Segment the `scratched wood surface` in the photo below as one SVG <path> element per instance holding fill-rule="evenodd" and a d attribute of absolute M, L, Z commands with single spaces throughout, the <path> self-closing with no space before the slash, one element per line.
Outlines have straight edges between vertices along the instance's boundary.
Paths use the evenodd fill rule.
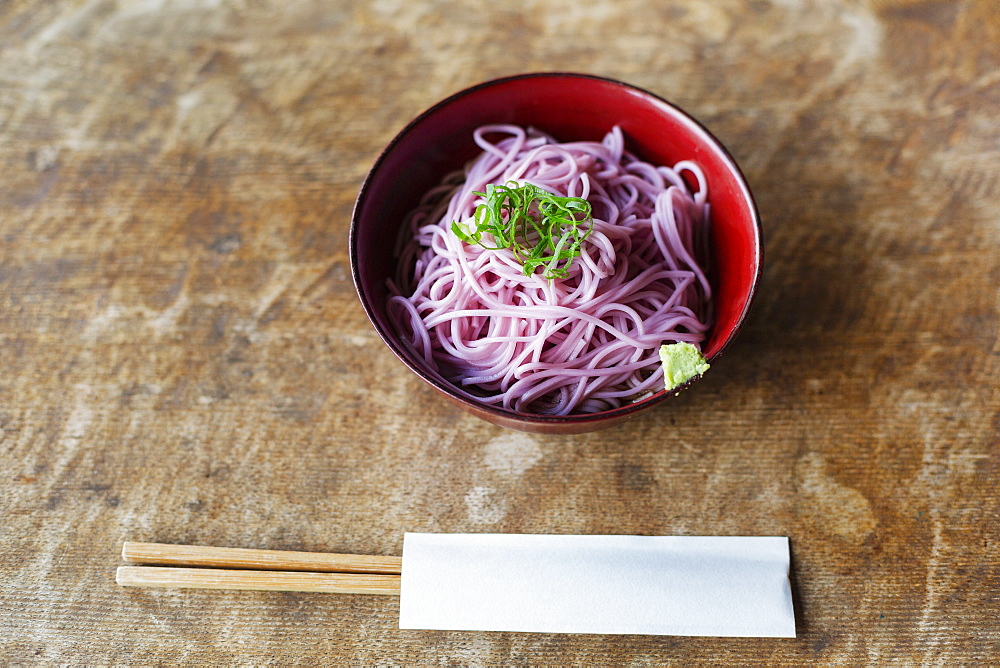
<path fill-rule="evenodd" d="M 995 2 L 584 2 L 561 0 L 509 3 L 413 2 L 13 1 L 0 3 L 0 650 L 0 663 L 579 664 L 976 664 L 1000 657 L 1000 463 L 997 329 L 1000 276 L 1000 16 Z M 349 282 L 348 220 L 359 183 L 383 146 L 412 117 L 447 94 L 491 77 L 536 70 L 579 70 L 623 79 L 671 99 L 708 124 L 744 166 L 765 222 L 766 265 L 758 303 L 737 344 L 692 391 L 617 430 L 574 437 L 527 436 L 476 421 L 434 397 L 380 345 Z M 784 535 L 791 537 L 799 636 L 793 640 L 589 636 L 399 631 L 394 598 L 303 594 L 123 590 L 112 581 L 123 540 L 398 555 L 404 531 Z"/>

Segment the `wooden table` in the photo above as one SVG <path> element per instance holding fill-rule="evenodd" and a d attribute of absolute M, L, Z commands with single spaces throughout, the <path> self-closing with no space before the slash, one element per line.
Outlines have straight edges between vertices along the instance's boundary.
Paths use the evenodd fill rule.
<path fill-rule="evenodd" d="M 14 2 L 0 4 L 0 518 L 0 663 L 611 664 L 976 664 L 1000 657 L 1000 465 L 998 372 L 1000 19 L 994 2 L 540 2 L 487 4 L 454 2 Z M 503 430 L 456 411 L 423 386 L 380 343 L 353 293 L 347 254 L 348 219 L 361 180 L 381 149 L 408 120 L 449 93 L 488 78 L 538 69 L 582 71 L 619 78 L 671 99 L 709 125 L 743 165 L 765 221 L 765 273 L 752 317 L 735 345 L 691 391 L 618 429 L 575 437 L 544 437 Z M 404 531 L 769 535 L 790 536 L 799 633 L 795 640 L 400 631 L 396 598 L 121 589 L 112 580 L 123 540 L 399 555 Z"/>

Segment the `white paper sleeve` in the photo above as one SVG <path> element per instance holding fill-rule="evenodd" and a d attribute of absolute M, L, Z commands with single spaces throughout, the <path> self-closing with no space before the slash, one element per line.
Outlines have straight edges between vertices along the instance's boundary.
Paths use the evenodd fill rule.
<path fill-rule="evenodd" d="M 400 609 L 400 629 L 414 629 L 748 637 L 795 637 L 795 626 L 789 577 L 789 549 L 786 537 L 691 537 L 588 535 L 450 534 L 407 533 L 404 538 Z"/>

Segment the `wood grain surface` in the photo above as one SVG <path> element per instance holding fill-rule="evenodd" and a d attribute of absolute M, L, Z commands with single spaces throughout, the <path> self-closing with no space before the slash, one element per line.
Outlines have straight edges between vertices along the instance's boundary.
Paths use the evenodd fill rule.
<path fill-rule="evenodd" d="M 996 2 L 631 1 L 411 2 L 9 0 L 0 4 L 0 635 L 0 663 L 413 665 L 984 664 L 1000 656 L 1000 416 L 1000 130 L 1000 14 Z M 620 78 L 672 100 L 706 123 L 736 156 L 754 190 L 765 225 L 765 271 L 757 303 L 738 341 L 693 390 L 618 429 L 571 438 L 504 431 L 457 411 L 432 394 L 381 345 L 354 295 L 346 253 L 350 213 L 360 182 L 382 148 L 411 118 L 449 93 L 498 75 L 566 69 Z M 400 631 L 396 598 L 297 593 L 124 589 L 113 581 L 123 540 L 398 556 L 404 531 L 764 535 L 790 536 L 799 633 L 793 640 Z"/>

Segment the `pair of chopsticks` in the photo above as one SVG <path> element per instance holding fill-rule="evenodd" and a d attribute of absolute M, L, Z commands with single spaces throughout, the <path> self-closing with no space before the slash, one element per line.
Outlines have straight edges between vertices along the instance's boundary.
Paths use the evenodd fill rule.
<path fill-rule="evenodd" d="M 144 587 L 313 592 L 345 594 L 369 594 L 399 596 L 402 558 L 391 556 L 337 554 L 162 544 L 158 543 L 125 542 L 121 553 L 125 562 L 138 565 L 122 566 L 117 569 L 116 582 L 123 586 Z"/>

